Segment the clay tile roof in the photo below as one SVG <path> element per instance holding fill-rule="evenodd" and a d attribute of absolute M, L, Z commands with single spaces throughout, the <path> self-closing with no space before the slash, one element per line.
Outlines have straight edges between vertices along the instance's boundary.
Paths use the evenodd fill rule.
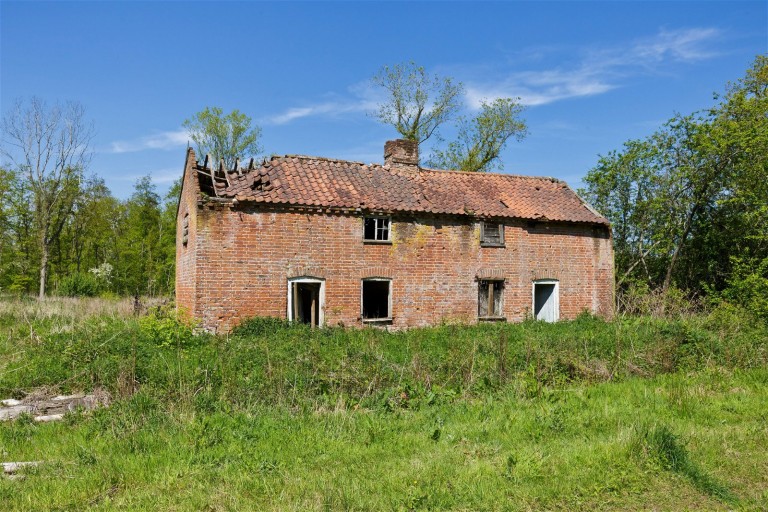
<path fill-rule="evenodd" d="M 230 175 L 230 184 L 221 183 L 216 185 L 217 196 L 247 201 L 313 206 L 391 213 L 400 212 L 429 212 L 437 214 L 469 215 L 479 217 L 500 217 L 599 224 L 607 225 L 608 221 L 589 206 L 564 182 L 556 179 L 502 174 L 433 170 L 421 168 L 417 171 L 394 167 L 325 158 L 288 155 L 283 157 L 276 157 L 252 170 Z"/>

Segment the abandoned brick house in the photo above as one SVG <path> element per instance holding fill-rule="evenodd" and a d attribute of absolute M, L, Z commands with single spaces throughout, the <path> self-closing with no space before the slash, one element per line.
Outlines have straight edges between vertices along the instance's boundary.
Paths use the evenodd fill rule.
<path fill-rule="evenodd" d="M 178 307 L 209 330 L 223 332 L 250 316 L 270 316 L 319 325 L 383 325 L 395 328 L 432 325 L 444 322 L 517 321 L 530 317 L 550 321 L 573 318 L 583 311 L 610 317 L 613 303 L 613 253 L 609 222 L 584 203 L 564 182 L 555 179 L 497 174 L 431 170 L 419 167 L 417 143 L 399 140 L 385 143 L 384 165 L 302 156 L 289 155 L 234 170 L 198 161 L 192 149 L 188 149 L 177 221 L 176 295 Z"/>

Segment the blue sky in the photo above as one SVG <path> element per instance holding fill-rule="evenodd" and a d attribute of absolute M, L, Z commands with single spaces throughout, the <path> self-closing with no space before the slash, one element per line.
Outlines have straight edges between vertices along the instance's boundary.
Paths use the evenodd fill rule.
<path fill-rule="evenodd" d="M 208 105 L 241 110 L 262 127 L 265 153 L 314 155 L 381 163 L 384 141 L 398 137 L 395 131 L 368 115 L 382 96 L 368 80 L 383 65 L 414 60 L 433 73 L 452 76 L 466 85 L 465 113 L 471 115 L 481 99 L 518 96 L 528 107 L 524 114 L 531 134 L 521 142 L 511 142 L 502 155 L 504 172 L 559 177 L 576 188 L 600 155 L 621 147 L 624 141 L 649 135 L 676 112 L 689 113 L 713 105 L 713 94 L 742 76 L 757 54 L 768 52 L 768 1 L 691 2 L 288 2 L 0 2 L 0 109 L 4 115 L 16 99 L 36 95 L 50 102 L 73 99 L 83 104 L 97 131 L 90 171 L 103 177 L 117 197 L 128 197 L 137 178 L 150 174 L 162 193 L 180 175 L 188 138 L 181 128 L 182 121 Z M 454 133 L 450 126 L 442 131 L 447 140 Z"/>

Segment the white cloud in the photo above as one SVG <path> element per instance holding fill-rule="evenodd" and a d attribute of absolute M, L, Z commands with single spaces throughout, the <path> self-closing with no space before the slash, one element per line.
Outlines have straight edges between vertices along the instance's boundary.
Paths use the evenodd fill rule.
<path fill-rule="evenodd" d="M 478 109 L 483 101 L 489 101 L 501 97 L 521 98 L 522 103 L 529 106 L 543 105 L 571 98 L 586 97 L 605 93 L 620 86 L 627 77 L 654 71 L 667 62 L 694 62 L 714 57 L 718 54 L 707 47 L 720 36 L 721 32 L 714 28 L 690 28 L 672 30 L 662 29 L 657 34 L 610 48 L 583 48 L 581 58 L 569 58 L 575 62 L 573 66 L 508 73 L 498 70 L 493 70 L 487 65 L 477 65 L 470 68 L 455 66 L 448 66 L 455 78 L 496 75 L 496 80 L 481 82 L 466 79 L 466 99 L 470 108 Z M 337 116 L 345 114 L 374 111 L 383 98 L 382 91 L 366 80 L 349 87 L 346 96 L 333 95 L 320 101 L 289 108 L 281 112 L 261 119 L 260 124 L 284 125 L 300 119 L 316 116 Z M 520 52 L 527 62 L 542 62 L 545 55 L 557 49 L 541 47 Z"/>
<path fill-rule="evenodd" d="M 470 85 L 466 87 L 466 96 L 467 102 L 472 109 L 479 109 L 483 101 L 489 101 L 495 98 L 504 97 L 520 98 L 522 103 L 529 106 L 541 105 L 568 98 L 589 96 L 606 92 L 616 87 L 589 69 L 583 68 L 578 70 L 568 71 L 549 70 L 540 72 L 530 72 L 516 73 L 510 76 L 501 83 L 494 84 L 489 87 Z"/>
<path fill-rule="evenodd" d="M 188 132 L 184 130 L 171 131 L 161 132 L 130 141 L 115 141 L 111 143 L 107 152 L 114 153 L 123 153 L 138 152 L 148 150 L 163 150 L 174 149 L 182 146 L 186 146 L 191 139 Z"/>
<path fill-rule="evenodd" d="M 346 113 L 365 111 L 368 105 L 363 101 L 352 100 L 348 102 L 327 102 L 305 107 L 296 107 L 290 108 L 281 113 L 264 118 L 262 123 L 269 124 L 282 125 L 298 119 L 325 114 L 332 115 L 338 115 Z"/>
<path fill-rule="evenodd" d="M 381 98 L 381 93 L 366 80 L 353 85 L 348 88 L 348 97 L 321 101 L 317 103 L 299 107 L 291 107 L 280 113 L 260 119 L 260 124 L 271 124 L 280 125 L 289 123 L 296 120 L 308 117 L 323 115 L 331 117 L 351 113 L 369 112 L 375 109 Z"/>
<path fill-rule="evenodd" d="M 669 30 L 662 30 L 655 37 L 635 44 L 632 52 L 636 58 L 648 62 L 659 62 L 667 58 L 678 61 L 688 61 L 692 62 L 706 59 L 716 56 L 717 52 L 707 49 L 706 44 L 720 35 L 720 30 L 713 28 L 695 28 L 693 29 Z"/>
<path fill-rule="evenodd" d="M 720 36 L 720 31 L 713 28 L 693 28 L 674 30 L 662 30 L 652 37 L 640 39 L 626 45 L 608 49 L 591 49 L 573 68 L 559 68 L 536 71 L 516 72 L 492 83 L 470 83 L 466 89 L 467 103 L 473 108 L 479 108 L 483 100 L 489 101 L 499 97 L 519 97 L 523 104 L 531 106 L 542 105 L 570 98 L 590 96 L 607 92 L 620 86 L 626 78 L 643 73 L 653 72 L 668 62 L 694 62 L 714 57 L 718 54 L 706 46 Z"/>

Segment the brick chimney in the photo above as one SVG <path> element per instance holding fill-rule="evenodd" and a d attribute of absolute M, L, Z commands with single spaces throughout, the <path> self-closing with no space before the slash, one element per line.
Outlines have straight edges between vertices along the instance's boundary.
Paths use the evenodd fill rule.
<path fill-rule="evenodd" d="M 418 141 L 403 139 L 386 141 L 384 149 L 384 165 L 395 167 L 418 170 L 419 161 L 418 146 Z"/>

